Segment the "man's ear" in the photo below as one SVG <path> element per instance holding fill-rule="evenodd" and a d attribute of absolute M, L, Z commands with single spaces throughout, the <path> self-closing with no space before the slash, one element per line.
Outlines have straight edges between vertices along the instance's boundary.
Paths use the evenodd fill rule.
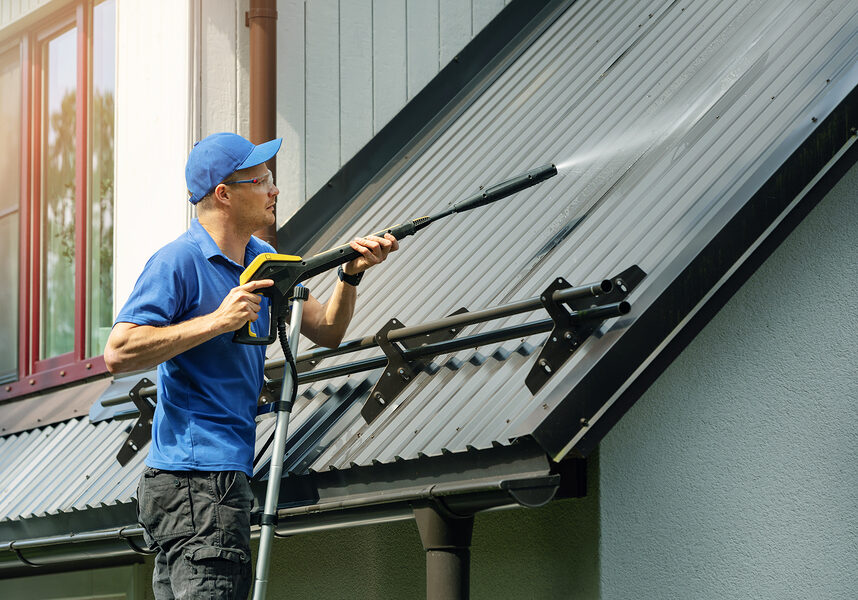
<path fill-rule="evenodd" d="M 227 204 L 231 203 L 231 194 L 228 186 L 220 182 L 215 188 L 212 193 L 213 197 L 218 203 Z"/>

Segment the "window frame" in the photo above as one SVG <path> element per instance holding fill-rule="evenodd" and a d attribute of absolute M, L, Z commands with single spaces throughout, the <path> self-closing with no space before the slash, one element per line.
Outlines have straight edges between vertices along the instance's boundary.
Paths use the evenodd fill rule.
<path fill-rule="evenodd" d="M 0 50 L 10 50 L 16 45 L 20 47 L 22 83 L 21 115 L 22 119 L 20 146 L 21 156 L 19 224 L 20 230 L 18 348 L 18 380 L 0 383 L 0 400 L 16 397 L 106 374 L 107 370 L 102 355 L 87 356 L 89 271 L 88 266 L 89 254 L 89 185 L 91 156 L 89 122 L 93 84 L 91 74 L 93 43 L 92 28 L 93 8 L 105 0 L 79 0 L 34 25 L 29 32 L 0 42 Z M 75 157 L 74 210 L 75 226 L 74 341 L 72 351 L 54 357 L 40 358 L 42 339 L 42 213 L 44 181 L 43 169 L 45 102 L 45 64 L 47 45 L 55 37 L 72 28 L 76 28 L 76 56 Z"/>

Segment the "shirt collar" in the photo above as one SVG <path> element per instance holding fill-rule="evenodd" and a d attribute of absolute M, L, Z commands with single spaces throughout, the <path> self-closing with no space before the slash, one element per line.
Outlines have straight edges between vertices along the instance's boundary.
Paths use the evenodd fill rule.
<path fill-rule="evenodd" d="M 192 239 L 197 243 L 206 259 L 210 260 L 214 257 L 219 256 L 225 260 L 232 264 L 237 264 L 224 255 L 222 251 L 214 241 L 211 236 L 199 222 L 198 218 L 194 218 L 191 223 L 188 232 Z M 264 252 L 271 251 L 267 244 L 254 236 L 251 236 L 245 250 L 245 265 L 236 265 L 242 268 L 250 263 L 255 257 Z"/>
<path fill-rule="evenodd" d="M 197 243 L 206 259 L 210 259 L 216 256 L 221 256 L 227 258 L 214 241 L 211 236 L 199 222 L 198 218 L 194 218 L 191 223 L 188 232 L 192 239 Z"/>

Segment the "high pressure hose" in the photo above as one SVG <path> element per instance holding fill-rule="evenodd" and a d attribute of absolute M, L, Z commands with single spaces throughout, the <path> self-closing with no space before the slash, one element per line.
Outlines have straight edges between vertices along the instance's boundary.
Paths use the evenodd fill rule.
<path fill-rule="evenodd" d="M 282 316 L 278 316 L 277 325 L 278 337 L 286 360 L 292 373 L 292 392 L 290 398 L 290 405 L 296 401 L 298 388 L 298 375 L 296 363 L 291 351 L 287 334 L 286 319 Z"/>

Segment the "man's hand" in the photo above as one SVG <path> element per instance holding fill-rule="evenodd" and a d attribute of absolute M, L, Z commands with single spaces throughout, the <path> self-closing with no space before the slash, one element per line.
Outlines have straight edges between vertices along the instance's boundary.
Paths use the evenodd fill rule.
<path fill-rule="evenodd" d="M 357 295 L 356 287 L 341 282 L 334 289 L 330 299 L 323 305 L 311 295 L 304 307 L 301 333 L 317 344 L 327 347 L 336 347 L 342 340 L 352 317 Z M 394 236 L 388 233 L 384 237 L 372 236 L 354 239 L 349 245 L 362 255 L 342 266 L 345 274 L 354 275 L 384 261 L 390 252 L 396 251 L 400 246 Z"/>
<path fill-rule="evenodd" d="M 346 274 L 353 275 L 364 271 L 372 266 L 380 263 L 384 261 L 389 253 L 395 251 L 399 248 L 398 242 L 394 236 L 388 233 L 383 238 L 377 236 L 371 235 L 364 238 L 356 238 L 350 242 L 350 246 L 355 250 L 361 253 L 362 256 L 351 261 L 343 265 L 343 270 Z"/>
<path fill-rule="evenodd" d="M 273 280 L 265 279 L 252 282 L 233 288 L 215 311 L 177 324 L 161 327 L 149 326 L 123 322 L 116 323 L 109 336 L 104 353 L 104 359 L 108 369 L 112 373 L 131 371 L 154 366 L 219 335 L 236 330 L 247 322 L 257 320 L 260 307 L 261 297 L 253 292 L 258 289 L 273 285 Z"/>
<path fill-rule="evenodd" d="M 269 279 L 251 281 L 231 289 L 218 308 L 211 314 L 218 332 L 224 333 L 237 330 L 249 321 L 254 322 L 258 319 L 262 296 L 252 293 L 258 289 L 273 286 L 275 281 Z"/>

